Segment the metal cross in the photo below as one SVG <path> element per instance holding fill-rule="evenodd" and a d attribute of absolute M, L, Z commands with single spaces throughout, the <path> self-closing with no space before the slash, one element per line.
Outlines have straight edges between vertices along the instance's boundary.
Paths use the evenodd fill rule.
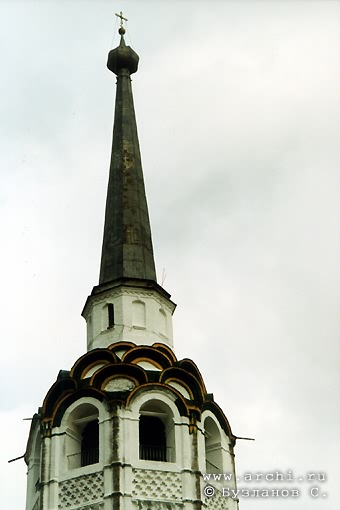
<path fill-rule="evenodd" d="M 120 18 L 120 27 L 123 27 L 123 20 L 126 21 L 128 21 L 128 19 L 124 17 L 123 18 L 123 14 L 121 10 L 119 14 L 115 13 L 116 16 Z"/>

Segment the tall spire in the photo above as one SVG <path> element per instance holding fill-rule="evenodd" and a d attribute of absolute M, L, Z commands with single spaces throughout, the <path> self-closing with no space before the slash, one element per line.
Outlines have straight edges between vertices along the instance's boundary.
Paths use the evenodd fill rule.
<path fill-rule="evenodd" d="M 172 316 L 176 306 L 171 300 L 170 294 L 157 283 L 148 210 L 145 192 L 130 76 L 137 71 L 139 56 L 124 42 L 123 14 L 119 15 L 121 21 L 119 31 L 121 38 L 119 46 L 109 52 L 107 66 L 117 77 L 117 84 L 112 149 L 107 197 L 99 285 L 95 286 L 86 301 L 82 314 L 87 323 L 87 349 L 91 350 L 108 346 L 118 342 L 133 342 L 139 345 L 152 345 L 159 342 L 173 348 Z"/>
<path fill-rule="evenodd" d="M 116 49 L 109 51 L 107 66 L 117 77 L 117 84 L 112 149 L 107 197 L 99 285 L 114 281 L 128 278 L 156 281 L 156 276 L 150 225 L 144 183 L 130 75 L 137 71 L 139 58 L 130 46 L 126 46 L 124 39 L 125 30 L 122 24 L 123 17 L 120 12 L 121 25 L 119 31 L 121 37 L 120 44 Z"/>

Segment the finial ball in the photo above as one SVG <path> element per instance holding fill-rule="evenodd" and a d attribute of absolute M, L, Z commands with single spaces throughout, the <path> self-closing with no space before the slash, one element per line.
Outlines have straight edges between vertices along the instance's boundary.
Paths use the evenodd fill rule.
<path fill-rule="evenodd" d="M 118 31 L 120 35 L 124 35 L 126 32 L 125 28 L 121 26 Z"/>

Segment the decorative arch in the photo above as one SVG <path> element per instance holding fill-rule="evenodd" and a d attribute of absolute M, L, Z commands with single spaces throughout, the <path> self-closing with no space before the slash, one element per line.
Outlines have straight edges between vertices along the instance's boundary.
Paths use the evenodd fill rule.
<path fill-rule="evenodd" d="M 69 376 L 79 380 L 83 378 L 90 369 L 96 365 L 103 364 L 103 365 L 114 364 L 118 362 L 117 358 L 114 352 L 109 349 L 102 348 L 98 348 L 87 352 L 76 361 L 72 368 Z"/>
<path fill-rule="evenodd" d="M 76 389 L 76 381 L 70 377 L 63 377 L 58 379 L 52 386 L 48 392 L 45 398 L 43 403 L 42 410 L 43 416 L 51 416 L 55 408 L 61 400 L 65 398 L 65 396 L 73 393 Z"/>
<path fill-rule="evenodd" d="M 105 401 L 105 394 L 97 389 L 89 387 L 84 388 L 70 394 L 66 394 L 64 398 L 58 402 L 53 410 L 53 414 L 50 416 L 45 416 L 43 420 L 45 422 L 51 422 L 52 427 L 57 427 L 62 425 L 62 423 L 65 423 L 65 417 L 67 417 L 71 410 L 79 404 L 82 403 L 82 399 L 92 403 L 100 411 L 101 403 Z"/>
<path fill-rule="evenodd" d="M 200 385 L 202 389 L 202 395 L 206 395 L 207 392 L 204 381 L 200 372 L 196 364 L 191 360 L 187 358 L 184 359 L 178 362 L 179 365 L 183 370 L 192 375 L 198 380 Z"/>
<path fill-rule="evenodd" d="M 63 427 L 66 433 L 65 442 L 65 451 L 67 462 L 67 469 L 70 470 L 98 463 L 100 454 L 99 423 L 100 408 L 94 399 L 88 400 L 76 401 L 65 413 L 62 422 Z"/>
<path fill-rule="evenodd" d="M 203 412 L 208 410 L 209 411 L 215 416 L 218 422 L 222 429 L 231 440 L 233 445 L 235 444 L 235 439 L 236 439 L 231 430 L 231 428 L 228 420 L 222 410 L 214 400 L 211 399 L 209 400 L 204 401 L 202 409 Z"/>
<path fill-rule="evenodd" d="M 182 394 L 176 389 L 170 386 L 155 382 L 154 383 L 148 382 L 133 389 L 126 400 L 126 408 L 132 411 L 133 415 L 138 417 L 138 413 L 140 408 L 144 403 L 153 398 L 162 401 L 171 409 L 172 413 L 176 420 L 180 420 L 180 416 L 189 416 L 189 409 L 186 401 Z"/>
<path fill-rule="evenodd" d="M 170 367 L 163 371 L 160 378 L 160 382 L 165 383 L 165 384 L 172 380 L 177 381 L 185 387 L 189 393 L 192 400 L 195 400 L 199 402 L 202 402 L 204 398 L 204 389 L 201 384 L 201 381 L 197 379 L 194 375 L 189 372 L 185 371 L 182 367 L 174 366 L 175 367 Z"/>
<path fill-rule="evenodd" d="M 167 354 L 154 347 L 144 346 L 136 346 L 125 353 L 122 357 L 122 362 L 127 363 L 136 363 L 141 360 L 147 360 L 154 361 L 157 366 L 162 369 L 168 368 L 172 365 L 172 361 Z"/>
<path fill-rule="evenodd" d="M 166 355 L 169 360 L 171 365 L 177 362 L 177 359 L 175 354 L 172 350 L 171 348 L 164 344 L 160 343 L 155 343 L 151 346 Z"/>
<path fill-rule="evenodd" d="M 116 376 L 128 377 L 133 380 L 136 385 L 143 384 L 147 382 L 147 376 L 144 369 L 138 365 L 120 362 L 115 365 L 108 365 L 103 367 L 93 374 L 90 380 L 90 384 L 95 387 L 100 388 L 104 388 L 109 380 Z"/>

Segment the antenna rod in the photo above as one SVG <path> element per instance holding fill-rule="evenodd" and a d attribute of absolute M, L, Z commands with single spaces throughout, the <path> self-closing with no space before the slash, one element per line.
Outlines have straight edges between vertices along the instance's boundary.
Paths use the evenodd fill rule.
<path fill-rule="evenodd" d="M 19 460 L 25 457 L 25 454 L 21 456 L 10 460 L 7 462 L 9 463 Z"/>

